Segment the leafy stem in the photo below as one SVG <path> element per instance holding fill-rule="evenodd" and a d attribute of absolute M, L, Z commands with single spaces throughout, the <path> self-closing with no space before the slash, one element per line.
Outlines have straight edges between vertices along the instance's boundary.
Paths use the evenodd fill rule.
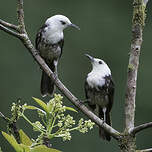
<path fill-rule="evenodd" d="M 46 130 L 41 129 L 35 125 L 22 113 L 22 117 L 34 128 L 35 128 L 42 133 L 46 132 L 44 131 Z"/>
<path fill-rule="evenodd" d="M 53 120 L 51 124 L 50 122 L 50 126 L 51 126 L 49 130 L 49 134 L 51 134 L 52 130 L 54 127 L 54 125 L 56 121 L 58 113 L 53 117 Z"/>

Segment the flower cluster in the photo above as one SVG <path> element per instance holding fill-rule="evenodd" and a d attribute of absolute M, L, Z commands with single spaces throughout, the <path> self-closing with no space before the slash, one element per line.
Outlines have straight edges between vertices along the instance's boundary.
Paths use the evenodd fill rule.
<path fill-rule="evenodd" d="M 80 131 L 78 132 L 84 133 L 88 132 L 88 130 L 93 128 L 94 123 L 89 120 L 84 120 L 82 117 L 77 124 L 73 117 L 69 114 L 66 115 L 65 113 L 66 111 L 70 111 L 77 112 L 74 108 L 68 107 L 63 105 L 63 100 L 62 102 L 63 97 L 59 94 L 54 94 L 54 98 L 51 99 L 47 104 L 43 101 L 39 99 L 35 98 L 33 98 L 37 103 L 40 107 L 30 106 L 25 104 L 21 106 L 22 105 L 18 105 L 18 107 L 14 102 L 12 108 L 12 112 L 14 112 L 18 113 L 20 117 L 22 117 L 31 125 L 32 125 L 34 131 L 36 131 L 40 132 L 40 134 L 37 139 L 32 143 L 37 144 L 41 144 L 43 139 L 43 137 L 50 139 L 54 138 L 55 137 L 59 137 L 63 139 L 63 141 L 70 140 L 71 140 L 71 132 L 75 130 Z M 38 116 L 40 117 L 41 121 L 32 122 L 25 116 L 24 111 L 28 109 L 29 110 L 37 110 Z"/>
<path fill-rule="evenodd" d="M 18 103 L 14 103 L 13 101 L 11 109 L 12 114 L 12 118 L 10 118 L 14 121 L 17 121 L 24 111 L 25 109 L 26 104 L 27 106 L 26 102 L 24 105 L 20 105 L 20 99 L 16 102 Z"/>
<path fill-rule="evenodd" d="M 90 129 L 90 131 L 93 127 L 95 123 L 90 120 L 86 120 L 84 121 L 82 117 L 79 121 L 77 131 L 78 129 L 81 133 L 85 133 L 89 131 L 87 130 Z"/>
<path fill-rule="evenodd" d="M 33 127 L 34 125 L 33 130 L 36 131 L 43 130 L 45 128 L 39 121 L 35 121 L 37 122 L 33 123 Z"/>

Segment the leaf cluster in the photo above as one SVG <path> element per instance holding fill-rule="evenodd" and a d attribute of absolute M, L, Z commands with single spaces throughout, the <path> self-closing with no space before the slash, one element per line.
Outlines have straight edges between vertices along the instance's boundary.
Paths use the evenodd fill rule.
<path fill-rule="evenodd" d="M 74 120 L 73 116 L 65 112 L 68 111 L 77 112 L 74 108 L 65 106 L 63 104 L 63 97 L 59 94 L 54 94 L 54 98 L 53 98 L 46 103 L 43 101 L 37 98 L 33 97 L 34 101 L 36 102 L 38 106 L 28 105 L 26 103 L 22 105 L 19 103 L 13 103 L 12 106 L 11 110 L 12 114 L 12 118 L 8 120 L 10 121 L 17 122 L 18 119 L 23 118 L 33 127 L 33 131 L 39 132 L 39 133 L 38 137 L 34 140 L 34 139 L 31 140 L 21 129 L 18 133 L 19 135 L 18 139 L 21 141 L 19 143 L 17 139 L 13 134 L 9 132 L 11 134 L 10 135 L 4 132 L 2 132 L 3 135 L 14 148 L 17 152 L 35 152 L 35 149 L 39 152 L 39 149 L 45 149 L 42 151 L 53 150 L 47 152 L 52 152 L 56 151 L 50 148 L 51 146 L 50 141 L 54 138 L 62 138 L 64 142 L 65 141 L 67 140 L 71 140 L 71 132 L 75 130 L 80 131 L 78 132 L 84 133 L 88 132 L 88 130 L 93 128 L 94 124 L 91 120 L 84 120 L 82 117 L 76 124 L 76 120 Z M 36 110 L 38 115 L 39 119 L 34 122 L 32 122 L 30 118 L 25 115 L 25 111 L 27 111 L 28 110 L 32 111 L 31 112 Z"/>

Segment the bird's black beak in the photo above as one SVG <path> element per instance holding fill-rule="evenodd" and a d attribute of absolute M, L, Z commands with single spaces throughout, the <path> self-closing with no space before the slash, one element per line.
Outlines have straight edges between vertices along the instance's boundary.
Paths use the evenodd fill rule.
<path fill-rule="evenodd" d="M 79 26 L 76 25 L 71 23 L 71 24 L 68 25 L 72 27 L 73 27 L 79 30 L 80 30 Z"/>
<path fill-rule="evenodd" d="M 94 61 L 94 57 L 91 56 L 87 54 L 85 54 L 86 58 L 87 56 L 92 63 Z"/>

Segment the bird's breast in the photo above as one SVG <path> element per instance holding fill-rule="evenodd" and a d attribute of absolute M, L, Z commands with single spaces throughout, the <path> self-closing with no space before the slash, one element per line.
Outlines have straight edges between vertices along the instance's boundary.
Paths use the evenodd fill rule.
<path fill-rule="evenodd" d="M 105 86 L 105 79 L 99 75 L 93 74 L 88 74 L 87 80 L 88 84 L 91 88 L 96 88 L 98 90 L 99 85 L 101 88 L 104 84 Z"/>
<path fill-rule="evenodd" d="M 90 104 L 93 105 L 98 105 L 103 108 L 104 107 L 105 107 L 109 104 L 109 100 L 108 96 L 104 90 L 102 91 L 103 90 L 97 91 L 96 89 L 92 89 L 92 90 L 93 91 L 89 92 Z"/>
<path fill-rule="evenodd" d="M 95 104 L 99 105 L 101 107 L 106 107 L 108 104 L 109 103 L 108 96 L 100 93 L 96 94 L 93 98 L 94 98 L 93 102 L 94 100 Z"/>
<path fill-rule="evenodd" d="M 57 44 L 52 45 L 52 44 L 45 43 L 41 43 L 39 47 L 41 48 L 39 48 L 40 54 L 41 56 L 46 59 L 53 60 L 55 59 L 56 60 L 60 57 L 61 53 L 61 47 Z"/>
<path fill-rule="evenodd" d="M 63 37 L 63 32 L 61 31 L 46 31 L 43 36 L 48 43 L 55 44 L 61 40 L 62 38 L 63 40 L 64 35 Z"/>

